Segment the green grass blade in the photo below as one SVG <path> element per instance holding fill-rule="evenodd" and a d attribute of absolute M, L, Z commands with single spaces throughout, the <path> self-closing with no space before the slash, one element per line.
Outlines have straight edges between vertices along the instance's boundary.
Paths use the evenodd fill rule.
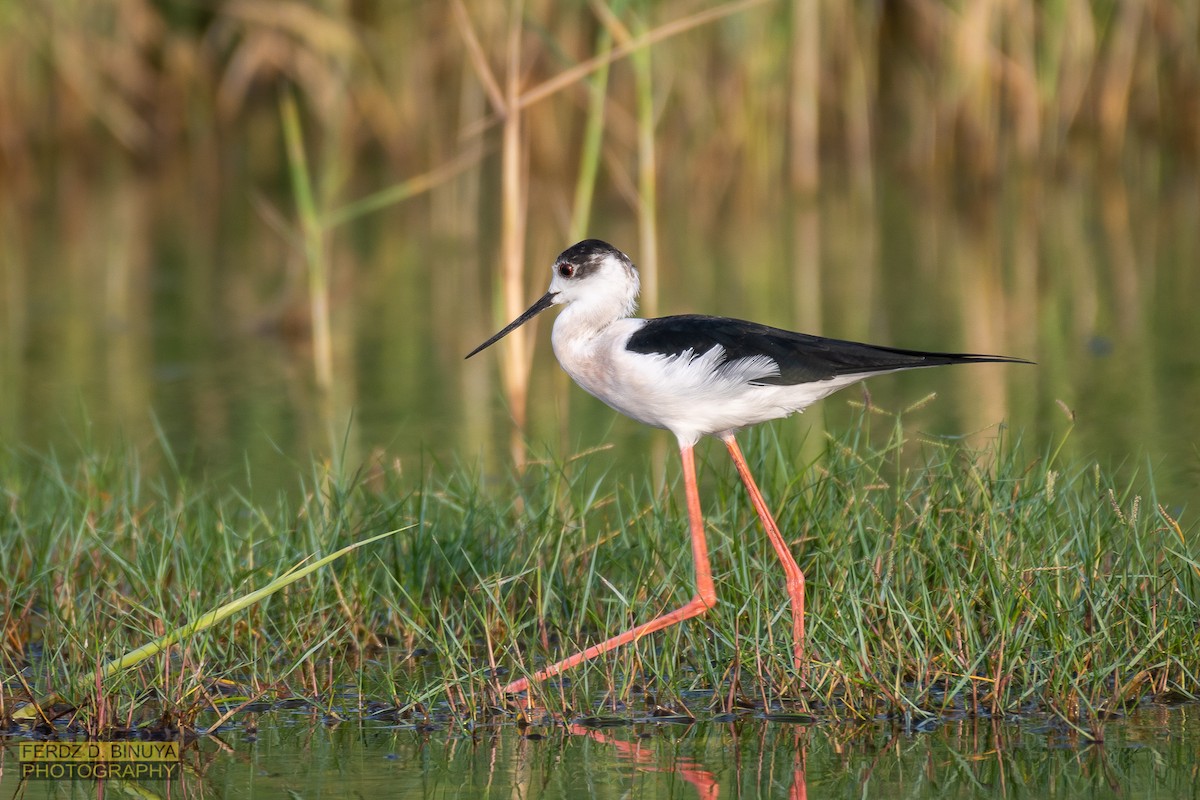
<path fill-rule="evenodd" d="M 299 564 L 265 586 L 244 596 L 227 603 L 195 620 L 176 629 L 153 641 L 103 665 L 100 671 L 100 679 L 104 680 L 117 673 L 137 665 L 187 637 L 211 627 L 334 561 L 363 546 L 393 535 L 407 528 L 398 528 L 349 545 L 306 566 Z M 15 721 L 31 721 L 39 717 L 38 710 L 57 702 L 62 696 L 56 692 L 52 692 L 23 706 L 12 713 Z"/>

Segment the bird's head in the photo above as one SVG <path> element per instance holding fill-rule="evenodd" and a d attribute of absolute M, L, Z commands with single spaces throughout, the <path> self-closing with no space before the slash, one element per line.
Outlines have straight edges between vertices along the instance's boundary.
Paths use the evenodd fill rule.
<path fill-rule="evenodd" d="M 581 310 L 602 319 L 615 319 L 627 316 L 634 310 L 640 288 L 639 274 L 633 263 L 623 252 L 601 240 L 589 239 L 581 241 L 562 252 L 554 262 L 549 290 L 528 309 L 504 328 L 466 356 L 468 358 L 487 348 L 552 305 L 579 304 Z"/>
<path fill-rule="evenodd" d="M 554 262 L 550 291 L 555 297 L 554 304 L 567 304 L 579 301 L 607 306 L 615 304 L 620 310 L 617 316 L 625 316 L 633 311 L 640 288 L 639 273 L 631 260 L 620 250 L 601 240 L 588 239 L 574 245 L 561 253 Z"/>

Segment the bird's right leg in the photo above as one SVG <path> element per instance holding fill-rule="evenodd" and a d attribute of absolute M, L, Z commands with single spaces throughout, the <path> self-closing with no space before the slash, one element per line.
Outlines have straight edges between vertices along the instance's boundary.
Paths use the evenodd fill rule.
<path fill-rule="evenodd" d="M 539 671 L 530 678 L 522 678 L 505 686 L 502 691 L 507 694 L 520 692 L 527 689 L 531 681 L 539 682 L 562 672 L 596 656 L 687 619 L 700 615 L 716 604 L 716 595 L 711 573 L 695 471 L 693 445 L 681 446 L 681 454 L 697 587 L 697 594 L 683 606 L 584 650 Z"/>

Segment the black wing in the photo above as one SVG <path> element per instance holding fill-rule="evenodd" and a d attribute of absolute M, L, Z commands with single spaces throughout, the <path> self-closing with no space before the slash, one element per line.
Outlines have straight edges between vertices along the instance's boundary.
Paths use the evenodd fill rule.
<path fill-rule="evenodd" d="M 681 315 L 651 319 L 631 336 L 626 345 L 627 350 L 641 354 L 679 355 L 689 350 L 698 356 L 719 345 L 724 349 L 726 362 L 759 355 L 769 358 L 779 365 L 780 375 L 756 379 L 757 384 L 791 385 L 825 380 L 839 376 L 963 363 L 984 362 L 1032 363 L 1020 359 L 1000 356 L 930 352 L 884 347 L 793 332 L 743 320 L 699 315 Z"/>

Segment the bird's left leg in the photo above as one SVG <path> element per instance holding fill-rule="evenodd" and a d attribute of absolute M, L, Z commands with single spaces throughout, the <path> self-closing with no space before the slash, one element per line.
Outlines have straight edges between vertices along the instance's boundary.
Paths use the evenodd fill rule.
<path fill-rule="evenodd" d="M 728 449 L 768 537 L 782 564 L 786 577 L 786 588 L 791 602 L 793 621 L 794 665 L 798 673 L 803 674 L 802 661 L 804 638 L 805 578 L 793 557 L 750 471 L 746 461 L 732 433 L 724 433 L 721 437 Z"/>

